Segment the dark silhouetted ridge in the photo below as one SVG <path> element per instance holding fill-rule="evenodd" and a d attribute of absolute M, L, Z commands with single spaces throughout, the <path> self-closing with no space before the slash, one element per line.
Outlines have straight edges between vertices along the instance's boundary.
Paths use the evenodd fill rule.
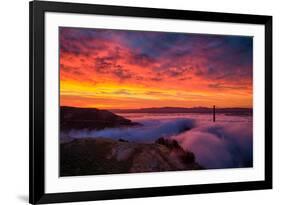
<path fill-rule="evenodd" d="M 94 108 L 87 108 L 67 107 L 64 106 L 60 107 L 60 125 L 61 131 L 68 131 L 74 129 L 78 130 L 83 129 L 94 130 L 98 130 L 106 128 L 110 128 L 128 126 L 132 126 L 141 125 L 138 123 L 132 122 L 132 121 L 123 117 L 106 110 L 102 110 Z"/>

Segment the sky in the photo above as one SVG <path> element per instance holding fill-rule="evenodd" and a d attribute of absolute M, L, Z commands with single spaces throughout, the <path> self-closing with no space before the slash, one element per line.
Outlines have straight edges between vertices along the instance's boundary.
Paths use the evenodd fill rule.
<path fill-rule="evenodd" d="M 215 105 L 219 107 L 252 107 L 252 98 L 253 42 L 252 37 L 182 33 L 119 30 L 103 29 L 73 28 L 59 27 L 60 60 L 60 106 L 91 107 L 106 109 L 129 109 L 153 107 L 211 107 Z"/>

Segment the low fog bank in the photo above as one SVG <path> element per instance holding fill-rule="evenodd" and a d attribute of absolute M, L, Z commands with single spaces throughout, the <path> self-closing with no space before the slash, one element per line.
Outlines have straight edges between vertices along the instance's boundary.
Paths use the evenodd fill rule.
<path fill-rule="evenodd" d="M 157 139 L 161 137 L 167 137 L 175 135 L 191 129 L 195 126 L 194 120 L 188 119 L 178 119 L 174 120 L 152 120 L 142 121 L 143 126 L 132 127 L 122 128 L 111 128 L 97 131 L 93 130 L 92 131 L 86 130 L 73 130 L 67 133 L 62 133 L 60 137 L 80 138 L 91 137 L 95 138 L 96 137 L 104 137 L 119 140 L 117 139 L 122 139 L 130 141 L 141 142 L 153 142 Z"/>

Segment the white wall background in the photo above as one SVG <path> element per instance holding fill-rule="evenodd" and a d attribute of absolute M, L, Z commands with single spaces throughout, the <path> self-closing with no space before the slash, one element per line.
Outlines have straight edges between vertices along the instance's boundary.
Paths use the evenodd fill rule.
<path fill-rule="evenodd" d="M 1 1 L 0 21 L 1 25 L 0 36 L 0 136 L 0 204 L 27 204 L 28 198 L 28 96 L 28 51 L 29 42 L 28 23 L 28 0 L 17 0 L 9 1 Z M 274 92 L 274 184 L 274 190 L 227 193 L 208 194 L 181 196 L 133 199 L 78 203 L 81 204 L 127 205 L 132 204 L 184 204 L 201 205 L 199 204 L 234 205 L 247 203 L 256 204 L 278 204 L 281 199 L 281 181 L 280 177 L 281 173 L 280 167 L 281 145 L 280 141 L 281 127 L 281 110 L 279 106 L 281 103 L 281 92 L 277 89 L 281 87 L 281 63 L 280 59 L 281 47 L 280 39 L 281 33 L 281 13 L 279 1 L 275 0 L 254 1 L 246 0 L 235 0 L 230 1 L 220 0 L 156 0 L 152 1 L 144 0 L 72 0 L 72 2 L 80 2 L 104 4 L 134 6 L 194 10 L 226 12 L 273 15 L 273 54 L 273 60 L 274 74 L 273 78 Z"/>

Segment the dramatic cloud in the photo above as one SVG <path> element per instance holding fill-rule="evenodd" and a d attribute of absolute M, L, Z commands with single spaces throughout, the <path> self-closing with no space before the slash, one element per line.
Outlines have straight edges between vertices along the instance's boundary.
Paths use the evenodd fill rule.
<path fill-rule="evenodd" d="M 88 103 L 83 102 L 83 106 L 95 106 L 95 98 L 122 98 L 122 102 L 128 102 L 121 104 L 105 104 L 100 107 L 117 107 L 122 108 L 135 107 L 134 100 L 138 100 L 141 107 L 149 107 L 151 103 L 161 106 L 209 106 L 213 104 L 225 107 L 252 107 L 252 84 L 253 48 L 252 37 L 174 33 L 96 29 L 68 28 L 60 27 L 60 67 L 61 89 L 61 98 L 64 105 L 73 105 L 69 95 L 77 96 L 82 93 L 96 93 L 100 90 L 106 90 L 106 95 L 92 95 L 88 98 Z M 120 96 L 116 95 L 120 89 L 127 91 Z M 132 89 L 136 95 L 125 95 L 125 93 L 132 93 Z M 77 99 L 75 105 L 79 104 Z"/>

